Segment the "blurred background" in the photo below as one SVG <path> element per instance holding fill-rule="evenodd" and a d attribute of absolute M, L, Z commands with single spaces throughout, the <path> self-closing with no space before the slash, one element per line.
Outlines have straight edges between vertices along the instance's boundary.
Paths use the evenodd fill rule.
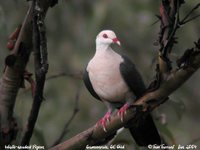
<path fill-rule="evenodd" d="M 83 70 L 89 60 L 93 55 L 95 51 L 95 39 L 97 34 L 104 29 L 112 29 L 116 33 L 122 44 L 122 51 L 128 55 L 133 60 L 140 71 L 147 86 L 152 79 L 155 73 L 155 60 L 157 56 L 158 47 L 154 46 L 159 33 L 159 23 L 153 24 L 158 19 L 154 16 L 158 13 L 160 1 L 150 0 L 142 0 L 138 1 L 126 0 L 62 0 L 53 8 L 48 11 L 46 21 L 48 45 L 49 69 L 47 77 L 63 73 L 78 73 Z M 78 105 L 79 111 L 68 128 L 67 133 L 63 140 L 66 140 L 92 126 L 105 114 L 106 108 L 101 102 L 92 97 L 86 89 L 81 80 L 68 76 L 61 76 L 59 77 L 50 79 L 46 81 L 44 93 L 45 100 L 42 104 L 34 133 L 31 140 L 32 144 L 51 146 L 60 135 L 66 123 L 73 113 L 77 92 L 79 96 Z M 157 126 L 161 134 L 169 145 L 174 144 L 182 144 L 180 145 L 195 144 L 200 146 L 200 91 L 200 73 L 198 70 L 185 84 L 171 95 L 169 101 L 165 103 L 153 112 L 154 114 Z M 4 69 L 4 58 L 10 53 L 6 48 L 8 37 L 23 20 L 28 8 L 28 3 L 23 0 L 0 0 L 0 70 Z M 177 35 L 179 43 L 175 45 L 172 51 L 171 59 L 176 60 L 186 49 L 194 46 L 193 42 L 200 38 L 200 19 L 196 19 L 179 29 Z M 20 90 L 17 99 L 14 113 L 17 118 L 19 126 L 19 133 L 16 142 L 19 142 L 23 127 L 25 126 L 32 102 L 30 85 L 26 84 L 26 88 Z M 114 143 L 126 143 L 127 149 L 139 149 L 135 145 L 133 140 L 127 131 L 125 130 L 117 136 Z M 200 1 L 198 0 L 187 1 L 183 6 L 181 12 L 182 18 L 194 6 Z M 30 72 L 34 72 L 33 67 L 33 55 L 31 57 L 27 68 Z M 200 13 L 200 10 L 194 12 L 194 15 Z"/>

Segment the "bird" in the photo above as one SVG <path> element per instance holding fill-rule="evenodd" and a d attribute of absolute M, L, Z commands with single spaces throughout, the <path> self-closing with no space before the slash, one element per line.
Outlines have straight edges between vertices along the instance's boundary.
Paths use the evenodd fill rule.
<path fill-rule="evenodd" d="M 120 115 L 121 121 L 123 121 L 123 117 L 130 105 L 139 98 L 145 93 L 146 89 L 145 85 L 141 76 L 135 65 L 126 55 L 118 53 L 111 48 L 111 44 L 116 44 L 120 46 L 122 45 L 113 30 L 103 30 L 97 35 L 96 40 L 96 50 L 94 55 L 85 68 L 83 75 L 83 80 L 86 87 L 92 96 L 97 99 L 101 101 L 107 106 L 108 110 L 104 117 L 97 122 L 97 125 L 102 125 L 104 131 L 106 132 L 106 124 L 110 121 L 112 113 L 118 108 L 118 115 Z M 138 146 L 147 146 L 150 144 L 161 144 L 161 139 L 157 129 L 152 118 L 151 114 L 148 115 L 139 120 L 135 123 L 128 123 L 127 127 Z"/>

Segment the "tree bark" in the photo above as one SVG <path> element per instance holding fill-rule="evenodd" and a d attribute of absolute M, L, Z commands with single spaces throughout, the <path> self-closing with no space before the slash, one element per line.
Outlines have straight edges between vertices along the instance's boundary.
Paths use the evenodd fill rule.
<path fill-rule="evenodd" d="M 17 125 L 15 120 L 13 116 L 13 111 L 17 95 L 20 88 L 23 87 L 24 77 L 24 72 L 30 56 L 32 49 L 32 23 L 33 11 L 32 2 L 30 2 L 31 4 L 23 23 L 17 40 L 14 48 L 11 52 L 6 58 L 5 62 L 10 61 L 9 66 L 7 63 L 0 82 L 0 111 L 1 133 L 4 138 L 2 143 L 5 145 L 5 144 L 9 144 L 15 137 L 17 133 Z M 52 7 L 56 4 L 57 0 L 41 0 L 41 7 L 45 13 L 44 12 L 44 17 L 47 11 L 50 6 Z"/>

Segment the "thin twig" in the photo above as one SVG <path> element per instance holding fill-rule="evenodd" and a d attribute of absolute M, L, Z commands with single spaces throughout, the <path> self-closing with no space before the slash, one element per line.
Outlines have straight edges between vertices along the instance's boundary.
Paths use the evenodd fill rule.
<path fill-rule="evenodd" d="M 186 24 L 187 23 L 199 17 L 200 17 L 200 14 L 199 14 L 195 16 L 194 16 L 187 20 L 185 20 L 185 21 L 180 23 L 180 25 Z"/>
<path fill-rule="evenodd" d="M 68 132 L 68 128 L 71 123 L 72 122 L 79 111 L 79 106 L 80 92 L 80 87 L 79 87 L 75 96 L 75 103 L 72 115 L 71 116 L 69 119 L 66 123 L 63 129 L 63 130 L 58 138 L 51 147 L 52 147 L 60 143 L 64 137 L 67 133 Z"/>
<path fill-rule="evenodd" d="M 49 76 L 48 76 L 46 80 L 54 79 L 57 78 L 65 76 L 71 77 L 75 79 L 82 79 L 83 72 L 81 71 L 77 72 L 62 72 Z"/>
<path fill-rule="evenodd" d="M 46 81 L 53 79 L 59 78 L 62 77 L 66 77 L 64 76 L 69 77 L 70 77 L 74 79 L 81 80 L 82 80 L 83 72 L 81 71 L 77 71 L 79 72 L 62 72 L 52 75 L 51 75 L 47 77 L 46 76 Z M 24 92 L 19 93 L 21 94 L 25 94 L 31 90 L 34 91 L 31 86 L 33 85 L 29 86 L 31 87 L 28 87 L 23 90 Z"/>
<path fill-rule="evenodd" d="M 191 14 L 197 9 L 200 7 L 200 3 L 199 2 L 196 6 L 191 9 L 188 13 L 180 22 L 182 24 L 184 24 L 188 22 L 189 21 L 186 21 Z"/>

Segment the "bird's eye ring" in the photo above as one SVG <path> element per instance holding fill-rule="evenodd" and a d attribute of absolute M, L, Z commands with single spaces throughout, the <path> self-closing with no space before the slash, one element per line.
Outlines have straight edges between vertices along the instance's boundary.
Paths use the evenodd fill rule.
<path fill-rule="evenodd" d="M 107 34 L 103 34 L 103 38 L 108 38 Z"/>

